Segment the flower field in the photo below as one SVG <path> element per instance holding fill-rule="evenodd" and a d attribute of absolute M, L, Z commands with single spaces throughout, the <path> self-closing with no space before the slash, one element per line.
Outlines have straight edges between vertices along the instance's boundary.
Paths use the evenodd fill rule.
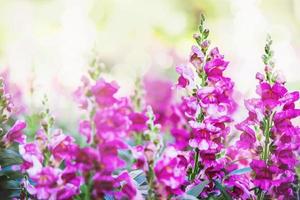
<path fill-rule="evenodd" d="M 174 200 L 265 200 L 272 199 L 287 200 L 300 199 L 299 165 L 300 141 L 300 128 L 297 119 L 300 115 L 300 110 L 297 106 L 299 99 L 299 91 L 293 91 L 288 88 L 283 74 L 276 67 L 271 36 L 267 37 L 262 54 L 261 70 L 253 77 L 244 77 L 250 79 L 256 79 L 256 94 L 251 98 L 245 98 L 237 93 L 236 84 L 227 72 L 231 68 L 231 64 L 222 53 L 222 47 L 215 47 L 210 39 L 212 34 L 208 28 L 209 24 L 202 15 L 198 30 L 193 36 L 189 56 L 185 59 L 184 64 L 178 63 L 172 69 L 176 74 L 177 81 L 172 83 L 139 76 L 134 85 L 134 92 L 130 94 L 120 94 L 121 84 L 116 80 L 106 79 L 107 69 L 95 59 L 82 76 L 81 83 L 73 93 L 73 99 L 81 113 L 76 122 L 76 127 L 63 127 L 50 108 L 47 94 L 41 101 L 42 107 L 35 113 L 28 114 L 29 107 L 23 101 L 20 89 L 10 81 L 6 72 L 1 74 L 0 91 L 0 199 L 43 200 L 103 200 L 124 200 L 128 199 L 143 200 L 169 199 Z M 247 114 L 241 118 L 237 118 L 235 114 L 242 111 Z M 78 135 L 69 133 L 64 130 L 78 130 Z M 69 110 L 67 114 L 71 117 L 77 113 Z"/>

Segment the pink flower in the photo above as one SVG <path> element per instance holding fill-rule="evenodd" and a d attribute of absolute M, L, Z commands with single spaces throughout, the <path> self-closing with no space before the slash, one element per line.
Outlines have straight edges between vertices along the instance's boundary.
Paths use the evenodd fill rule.
<path fill-rule="evenodd" d="M 179 128 L 172 128 L 170 132 L 171 132 L 172 136 L 173 136 L 175 141 L 174 145 L 177 149 L 182 150 L 183 150 L 188 147 L 189 142 L 190 134 L 187 130 Z"/>
<path fill-rule="evenodd" d="M 269 83 L 263 82 L 264 83 L 260 83 L 260 84 L 257 88 L 257 94 L 259 94 L 266 107 L 272 109 L 278 105 L 280 103 L 279 100 L 281 98 L 286 94 L 287 90 L 284 86 L 278 83 L 275 83 L 275 84 L 271 86 Z"/>
<path fill-rule="evenodd" d="M 103 166 L 103 171 L 113 172 L 114 170 L 125 166 L 125 162 L 119 158 L 118 154 L 118 150 L 125 149 L 126 149 L 129 147 L 120 140 L 113 140 L 111 141 L 107 141 L 99 146 L 100 158 L 101 165 Z"/>
<path fill-rule="evenodd" d="M 213 59 L 209 61 L 208 61 L 204 67 L 204 69 L 209 79 L 213 80 L 218 79 L 221 77 L 223 72 L 227 67 L 229 63 L 229 62 L 223 60 L 223 59 L 215 58 L 217 59 Z"/>
<path fill-rule="evenodd" d="M 128 135 L 127 134 L 131 123 L 128 117 L 122 113 L 118 112 L 118 110 L 112 108 L 108 108 L 104 110 L 98 110 L 95 115 L 94 120 L 94 122 L 96 126 L 96 133 L 98 137 L 99 140 L 112 140 L 116 138 L 123 138 Z"/>
<path fill-rule="evenodd" d="M 93 194 L 95 197 L 93 198 L 100 197 L 104 197 L 105 193 L 110 192 L 112 192 L 114 188 L 115 178 L 113 177 L 109 174 L 104 174 L 100 172 L 97 172 L 93 177 L 93 181 L 94 185 L 93 190 L 94 188 Z"/>
<path fill-rule="evenodd" d="M 133 163 L 133 168 L 136 169 L 141 169 L 145 171 L 149 170 L 148 169 L 148 166 L 147 159 L 145 155 L 145 150 L 144 146 L 140 145 L 133 147 L 132 150 L 133 157 L 135 160 L 134 165 Z"/>
<path fill-rule="evenodd" d="M 240 148 L 246 149 L 253 148 L 255 144 L 256 140 L 255 133 L 255 131 L 251 129 L 248 125 L 244 123 L 239 123 L 241 124 L 237 124 L 236 127 L 238 130 L 243 131 L 240 136 L 240 138 L 238 142 L 237 141 L 237 146 Z"/>
<path fill-rule="evenodd" d="M 110 82 L 112 83 L 107 82 L 103 79 L 99 79 L 93 87 L 92 85 L 91 91 L 92 93 L 95 97 L 97 104 L 101 107 L 105 107 L 110 106 L 115 103 L 117 102 L 117 100 L 114 96 L 116 92 L 117 92 L 119 88 L 117 84 L 114 82 Z"/>
<path fill-rule="evenodd" d="M 17 120 L 11 129 L 7 132 L 3 138 L 3 142 L 7 144 L 12 144 L 10 143 L 16 142 L 22 144 L 24 144 L 26 139 L 26 135 L 24 134 L 23 133 L 23 129 L 27 128 L 26 127 L 26 125 L 25 121 Z"/>
<path fill-rule="evenodd" d="M 43 168 L 41 172 L 40 172 L 34 176 L 31 177 L 32 179 L 36 184 L 35 186 L 37 194 L 36 192 L 36 194 L 38 199 L 49 199 L 55 197 L 57 192 L 57 182 L 59 178 L 58 176 L 59 172 L 59 170 L 50 167 L 47 167 Z"/>
<path fill-rule="evenodd" d="M 116 197 L 119 199 L 133 199 L 137 194 L 137 189 L 135 185 L 135 184 L 130 176 L 127 171 L 124 171 L 120 173 L 116 179 L 114 186 L 116 188 L 122 188 L 119 190 L 121 191 L 117 193 Z"/>
<path fill-rule="evenodd" d="M 148 118 L 144 113 L 140 113 L 134 112 L 132 113 L 130 113 L 129 118 L 131 122 L 130 129 L 131 131 L 140 132 L 145 131 L 147 128 L 147 124 Z"/>
<path fill-rule="evenodd" d="M 255 178 L 253 182 L 256 186 L 266 191 L 270 190 L 271 187 L 276 185 L 274 179 L 278 170 L 278 168 L 274 166 L 268 166 L 264 161 L 260 160 L 253 160 L 250 164 L 250 166 L 253 170 L 255 173 Z"/>
<path fill-rule="evenodd" d="M 92 132 L 92 128 L 90 122 L 87 120 L 81 120 L 79 123 L 79 130 L 80 134 L 81 134 L 86 137 L 87 141 L 87 143 L 90 143 L 91 142 Z"/>
<path fill-rule="evenodd" d="M 69 160 L 73 157 L 74 157 L 77 147 L 76 143 L 75 145 L 75 140 L 71 136 L 67 136 L 63 134 L 61 130 L 56 130 L 53 135 L 52 139 L 50 141 L 49 145 L 49 149 L 52 154 L 53 157 L 59 162 L 63 160 Z"/>
<path fill-rule="evenodd" d="M 190 61 L 194 66 L 196 69 L 200 69 L 198 68 L 201 67 L 201 65 L 204 60 L 204 55 L 203 53 L 197 46 L 193 45 L 191 49 L 192 51 L 190 57 Z"/>
<path fill-rule="evenodd" d="M 96 168 L 96 169 L 101 168 L 100 162 L 100 158 L 99 151 L 96 149 L 89 147 L 85 147 L 77 150 L 75 158 L 75 164 L 78 169 L 79 170 L 83 172 L 84 174 L 93 169 Z"/>
<path fill-rule="evenodd" d="M 154 169 L 156 177 L 159 185 L 160 183 L 163 188 L 164 195 L 173 194 L 174 196 L 174 194 L 178 195 L 183 193 L 182 189 L 181 191 L 181 186 L 186 182 L 185 178 L 185 174 L 187 169 L 188 162 L 186 158 L 178 153 L 173 147 L 168 147 L 170 148 L 166 149 L 164 154 L 161 159 L 157 162 Z"/>
<path fill-rule="evenodd" d="M 20 145 L 19 148 L 19 152 L 22 157 L 24 161 L 21 166 L 22 171 L 26 170 L 30 176 L 31 175 L 35 174 L 38 172 L 42 169 L 42 163 L 44 159 L 43 155 L 41 151 L 36 143 L 25 143 L 27 144 Z"/>
<path fill-rule="evenodd" d="M 146 77 L 144 81 L 145 94 L 145 98 L 146 104 L 151 106 L 152 108 L 156 118 L 155 123 L 160 123 L 158 124 L 164 125 L 168 118 L 169 113 L 170 113 L 172 97 L 173 97 L 172 86 L 172 85 L 169 81 L 156 79 L 150 77 Z"/>
<path fill-rule="evenodd" d="M 177 66 L 176 68 L 176 72 L 179 74 L 178 83 L 177 85 L 183 88 L 186 88 L 194 79 L 194 72 L 188 67 L 184 65 L 180 66 Z"/>

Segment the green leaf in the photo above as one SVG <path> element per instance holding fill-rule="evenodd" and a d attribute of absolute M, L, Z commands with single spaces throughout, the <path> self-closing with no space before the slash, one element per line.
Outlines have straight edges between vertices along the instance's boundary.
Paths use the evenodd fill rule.
<path fill-rule="evenodd" d="M 189 190 L 186 192 L 187 194 L 195 197 L 198 197 L 203 190 L 204 188 L 209 182 L 210 181 L 206 180 L 204 181 L 199 184 L 194 186 Z"/>
<path fill-rule="evenodd" d="M 10 149 L 5 149 L 1 151 L 0 152 L 0 166 L 4 167 L 18 164 L 21 164 L 23 161 L 20 155 L 16 152 Z"/>
<path fill-rule="evenodd" d="M 14 180 L 8 180 L 6 181 L 1 181 L 0 183 L 0 187 L 1 189 L 12 190 L 19 190 L 20 188 L 20 183 L 18 181 Z"/>
<path fill-rule="evenodd" d="M 38 130 L 40 126 L 40 122 L 41 118 L 39 114 L 33 114 L 25 117 L 27 127 L 26 128 L 25 132 L 27 136 L 27 138 L 29 141 L 33 141 L 36 131 Z"/>
<path fill-rule="evenodd" d="M 129 169 L 130 169 L 133 163 L 134 163 L 134 159 L 132 155 L 132 152 L 129 150 L 118 150 L 118 155 L 121 159 L 125 161 L 127 166 L 125 167 Z"/>
<path fill-rule="evenodd" d="M 18 179 L 23 177 L 23 175 L 18 171 L 12 170 L 8 167 L 5 168 L 1 170 L 0 171 L 0 177 L 5 177 L 7 179 Z"/>
<path fill-rule="evenodd" d="M 130 172 L 130 176 L 137 182 L 138 186 L 139 186 L 147 184 L 147 179 L 145 173 L 141 170 L 137 170 Z"/>
<path fill-rule="evenodd" d="M 226 191 L 222 184 L 215 180 L 213 180 L 216 186 L 216 188 L 220 190 L 225 200 L 232 200 L 232 199 Z"/>
<path fill-rule="evenodd" d="M 249 167 L 244 167 L 246 168 L 237 169 L 229 173 L 228 176 L 237 175 L 239 175 L 251 172 L 253 170 Z"/>
<path fill-rule="evenodd" d="M 184 194 L 180 196 L 177 198 L 180 200 L 198 200 L 198 198 L 194 196 L 186 194 Z"/>

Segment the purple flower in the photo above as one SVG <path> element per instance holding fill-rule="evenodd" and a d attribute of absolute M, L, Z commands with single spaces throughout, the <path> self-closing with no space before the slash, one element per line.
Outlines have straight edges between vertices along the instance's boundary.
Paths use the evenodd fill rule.
<path fill-rule="evenodd" d="M 117 102 L 117 100 L 114 96 L 116 92 L 117 92 L 119 88 L 117 84 L 114 82 L 110 82 L 112 83 L 107 82 L 103 79 L 99 79 L 93 87 L 92 85 L 91 91 L 92 93 L 95 97 L 97 104 L 101 107 L 105 107 L 110 106 L 115 103 Z"/>
<path fill-rule="evenodd" d="M 155 115 L 155 123 L 160 123 L 158 124 L 164 125 L 167 120 L 171 107 L 171 103 L 173 95 L 172 89 L 172 85 L 169 81 L 165 80 L 155 79 L 150 77 L 146 77 L 144 81 L 145 94 L 145 98 L 146 104 L 151 106 Z"/>
<path fill-rule="evenodd" d="M 71 136 L 67 136 L 62 133 L 61 130 L 56 130 L 53 135 L 53 136 L 50 141 L 49 145 L 49 149 L 55 159 L 60 162 L 60 161 L 65 160 L 69 160 L 74 157 L 77 147 L 76 143 L 75 145 L 75 140 Z"/>
<path fill-rule="evenodd" d="M 98 110 L 95 115 L 94 120 L 94 122 L 96 126 L 96 133 L 98 137 L 99 140 L 112 140 L 116 138 L 123 138 L 128 135 L 127 134 L 131 123 L 128 116 L 127 116 L 122 113 L 118 112 L 118 110 L 112 108 L 108 108 L 104 110 Z"/>
<path fill-rule="evenodd" d="M 191 49 L 192 51 L 190 57 L 190 61 L 194 66 L 197 69 L 199 69 L 204 60 L 204 55 L 203 53 L 197 46 L 193 45 Z"/>
<path fill-rule="evenodd" d="M 209 79 L 213 80 L 217 80 L 221 78 L 219 77 L 223 77 L 222 76 L 223 71 L 226 69 L 229 63 L 229 62 L 222 60 L 224 59 L 215 58 L 217 59 L 213 59 L 209 61 L 208 61 L 204 67 L 204 69 Z"/>
<path fill-rule="evenodd" d="M 239 123 L 241 124 L 236 125 L 236 128 L 241 131 L 243 131 L 240 136 L 240 138 L 238 142 L 237 141 L 237 146 L 240 148 L 246 149 L 253 148 L 255 144 L 256 140 L 255 131 L 251 129 L 248 125 L 244 123 Z"/>
<path fill-rule="evenodd" d="M 93 176 L 94 190 L 93 195 L 96 197 L 104 197 L 105 193 L 113 191 L 114 188 L 115 178 L 110 175 L 107 175 L 100 172 L 98 172 Z"/>
<path fill-rule="evenodd" d="M 148 118 L 144 113 L 140 113 L 134 112 L 132 113 L 130 113 L 129 118 L 131 122 L 130 129 L 131 131 L 140 132 L 145 131 L 147 128 L 147 124 Z"/>
<path fill-rule="evenodd" d="M 179 74 L 178 83 L 177 85 L 183 88 L 185 88 L 194 81 L 194 74 L 193 70 L 188 67 L 184 65 L 180 66 L 177 66 L 176 68 L 176 72 Z"/>
<path fill-rule="evenodd" d="M 181 191 L 181 186 L 186 182 L 185 178 L 186 168 L 188 164 L 187 160 L 184 156 L 179 154 L 174 148 L 170 147 L 169 148 L 165 150 L 164 154 L 161 159 L 157 162 L 154 169 L 156 177 L 159 185 L 160 183 L 162 188 L 163 186 L 164 195 L 172 194 L 176 194 L 178 195 L 183 193 L 182 189 Z"/>
<path fill-rule="evenodd" d="M 59 174 L 59 170 L 49 167 L 45 167 L 38 173 L 34 176 L 31 177 L 33 181 L 34 181 L 36 185 L 35 185 L 37 193 L 37 195 L 36 193 L 38 199 L 49 199 L 55 197 L 57 192 L 57 182 L 59 178 L 58 176 Z"/>
<path fill-rule="evenodd" d="M 186 130 L 182 128 L 172 128 L 170 132 L 171 132 L 172 136 L 173 136 L 175 141 L 174 145 L 177 149 L 182 150 L 183 150 L 188 147 L 189 143 L 190 133 Z"/>
<path fill-rule="evenodd" d="M 253 170 L 255 174 L 255 178 L 253 181 L 254 185 L 266 191 L 270 190 L 271 187 L 275 185 L 275 181 L 274 181 L 277 171 L 278 173 L 278 168 L 275 166 L 269 166 L 262 160 L 253 160 L 250 164 L 250 166 Z"/>
<path fill-rule="evenodd" d="M 260 95 L 263 102 L 267 108 L 272 109 L 278 105 L 279 103 L 280 105 L 279 99 L 283 97 L 286 94 L 287 90 L 284 86 L 278 83 L 275 83 L 275 84 L 271 86 L 269 83 L 263 82 L 264 83 L 260 83 L 260 84 L 257 88 L 257 94 L 259 94 Z"/>
<path fill-rule="evenodd" d="M 24 144 L 26 139 L 26 135 L 24 134 L 23 133 L 23 129 L 27 128 L 26 127 L 26 125 L 25 121 L 17 120 L 11 129 L 8 130 L 8 131 L 3 138 L 3 142 L 7 144 L 12 144 L 10 143 L 16 142 L 20 144 Z"/>
<path fill-rule="evenodd" d="M 100 158 L 100 162 L 103 168 L 102 170 L 109 171 L 107 172 L 112 172 L 116 169 L 123 167 L 124 167 L 125 163 L 125 162 L 118 157 L 118 150 L 125 149 L 129 148 L 128 147 L 123 141 L 119 140 L 113 140 L 111 141 L 107 141 L 104 143 L 99 145 Z"/>
<path fill-rule="evenodd" d="M 87 120 L 81 120 L 79 123 L 79 130 L 80 134 L 81 134 L 86 137 L 87 141 L 87 143 L 90 143 L 91 142 L 92 132 L 92 128 L 90 122 Z"/>
<path fill-rule="evenodd" d="M 29 175 L 35 174 L 40 171 L 41 171 L 42 167 L 42 163 L 44 159 L 43 155 L 41 151 L 36 143 L 25 143 L 27 144 L 20 145 L 19 148 L 19 152 L 22 157 L 24 161 L 21 166 L 22 171 L 26 170 L 27 171 Z"/>
<path fill-rule="evenodd" d="M 116 188 L 121 188 L 119 193 L 117 193 L 116 197 L 119 199 L 125 199 L 123 198 L 130 199 L 134 198 L 137 194 L 137 189 L 132 179 L 128 173 L 127 171 L 124 171 L 120 173 L 116 179 L 114 186 Z"/>
<path fill-rule="evenodd" d="M 96 169 L 101 169 L 102 167 L 100 163 L 100 158 L 99 151 L 96 149 L 89 147 L 83 147 L 85 148 L 81 148 L 76 151 L 75 162 L 76 167 L 85 174 L 86 173 L 91 170 L 95 168 Z"/>

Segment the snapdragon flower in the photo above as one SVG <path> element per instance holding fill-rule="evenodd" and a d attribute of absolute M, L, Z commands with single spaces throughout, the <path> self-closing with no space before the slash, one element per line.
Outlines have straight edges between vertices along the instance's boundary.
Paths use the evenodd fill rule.
<path fill-rule="evenodd" d="M 295 180 L 295 169 L 297 162 L 297 153 L 299 150 L 299 135 L 299 128 L 295 127 L 292 120 L 300 115 L 300 110 L 295 107 L 295 103 L 299 98 L 299 92 L 289 92 L 285 85 L 285 82 L 274 69 L 273 52 L 271 49 L 272 40 L 268 37 L 263 57 L 263 61 L 265 65 L 265 74 L 257 73 L 256 77 L 259 82 L 256 92 L 259 96 L 255 98 L 245 101 L 245 105 L 249 113 L 247 118 L 236 126 L 238 130 L 242 131 L 240 139 L 237 143 L 238 147 L 252 152 L 252 159 L 250 166 L 253 171 L 251 178 L 252 184 L 256 188 L 255 192 L 257 199 L 261 200 L 267 197 L 279 199 L 292 199 L 294 196 L 292 186 Z"/>

